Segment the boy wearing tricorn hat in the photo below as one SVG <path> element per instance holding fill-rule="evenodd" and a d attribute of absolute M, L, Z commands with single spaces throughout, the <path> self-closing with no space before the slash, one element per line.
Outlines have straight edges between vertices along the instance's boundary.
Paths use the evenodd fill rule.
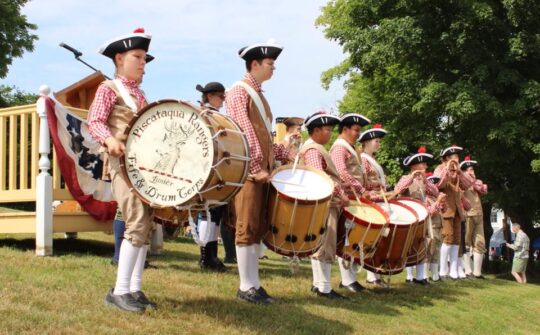
<path fill-rule="evenodd" d="M 344 299 L 345 297 L 334 291 L 331 287 L 331 266 L 334 260 L 336 254 L 337 234 L 337 227 L 340 213 L 343 206 L 347 206 L 349 201 L 341 185 L 339 174 L 330 156 L 323 145 L 327 144 L 331 136 L 333 126 L 340 122 L 340 118 L 323 112 L 319 112 L 309 117 L 305 121 L 305 126 L 307 129 L 310 137 L 304 144 L 299 154 L 304 164 L 320 170 L 326 173 L 334 182 L 333 202 L 340 204 L 331 206 L 328 216 L 323 241 L 316 253 L 311 256 L 312 269 L 313 273 L 313 283 L 312 290 L 318 296 L 333 299 Z"/>
<path fill-rule="evenodd" d="M 386 177 L 383 168 L 377 161 L 374 154 L 379 150 L 381 144 L 381 140 L 388 132 L 379 124 L 374 124 L 372 128 L 364 131 L 360 134 L 358 141 L 362 143 L 362 150 L 361 157 L 363 169 L 366 175 L 366 194 L 372 201 L 380 201 L 383 199 L 380 193 L 386 191 L 387 186 Z M 370 271 L 367 271 L 366 280 L 367 282 L 381 288 L 388 288 L 387 284 L 382 280 L 380 275 Z"/>
<path fill-rule="evenodd" d="M 107 164 L 110 171 L 113 195 L 118 204 L 126 224 L 124 239 L 120 249 L 119 262 L 115 287 L 108 292 L 105 302 L 122 310 L 133 312 L 142 312 L 147 308 L 152 309 L 157 308 L 155 304 L 147 299 L 142 290 L 142 276 L 148 248 L 147 243 L 153 227 L 153 210 L 131 192 L 126 181 L 122 175 L 119 158 L 125 153 L 125 141 L 124 132 L 134 115 L 147 104 L 146 98 L 138 85 L 142 80 L 146 63 L 152 59 L 147 53 L 151 39 L 151 35 L 145 33 L 144 29 L 139 28 L 132 33 L 115 38 L 106 42 L 98 52 L 112 59 L 116 67 L 115 79 L 105 81 L 99 86 L 89 112 L 88 120 L 90 133 L 107 151 L 109 159 Z"/>
<path fill-rule="evenodd" d="M 266 220 L 266 208 L 265 197 L 267 190 L 274 159 L 285 160 L 289 157 L 289 152 L 281 145 L 272 145 L 272 114 L 268 103 L 262 93 L 261 84 L 271 78 L 275 68 L 274 63 L 284 48 L 272 40 L 265 43 L 257 44 L 240 49 L 238 54 L 245 62 L 247 72 L 242 80 L 235 83 L 229 90 L 225 101 L 228 115 L 241 127 L 247 138 L 250 151 L 249 176 L 244 185 L 233 201 L 235 209 L 236 221 L 236 250 L 240 281 L 237 298 L 251 303 L 268 304 L 275 301 L 260 284 L 259 275 L 259 260 L 261 239 L 268 229 L 268 224 Z"/>
<path fill-rule="evenodd" d="M 486 253 L 484 233 L 483 216 L 483 211 L 480 197 L 487 194 L 488 188 L 482 181 L 476 178 L 475 169 L 477 165 L 477 161 L 471 160 L 470 156 L 466 156 L 463 162 L 460 163 L 461 170 L 468 174 L 473 181 L 473 185 L 464 191 L 464 196 L 470 204 L 471 208 L 467 212 L 465 240 L 466 251 L 463 256 L 464 260 L 466 275 L 471 275 L 470 256 L 471 250 L 473 255 L 473 276 L 478 279 L 485 279 L 482 273 L 482 265 L 484 254 Z"/>
<path fill-rule="evenodd" d="M 437 185 L 440 191 L 446 194 L 446 209 L 443 215 L 443 228 L 442 233 L 443 243 L 441 247 L 440 262 L 440 275 L 442 279 L 448 276 L 453 279 L 458 279 L 458 262 L 459 250 L 461 239 L 461 221 L 466 219 L 465 212 L 462 203 L 462 191 L 468 189 L 472 184 L 472 179 L 459 169 L 459 153 L 464 149 L 458 146 L 454 145 L 442 150 L 440 155 L 442 159 L 442 163 L 434 170 L 434 175 L 440 179 Z M 448 259 L 450 259 L 450 269 L 448 269 Z"/>
<path fill-rule="evenodd" d="M 427 165 L 434 155 L 427 153 L 425 147 L 420 147 L 416 153 L 405 158 L 403 164 L 410 169 L 410 173 L 401 177 L 395 187 L 394 193 L 420 200 L 428 210 L 428 215 L 431 216 L 440 210 L 444 201 L 444 194 L 439 192 L 438 188 L 432 183 L 427 180 L 426 175 Z M 416 277 L 413 279 L 413 266 L 407 267 L 407 282 L 412 282 L 416 284 L 424 285 L 429 284 L 424 277 L 425 269 L 425 264 L 423 261 L 416 265 Z M 432 204 L 427 197 L 437 198 L 437 200 Z"/>
<path fill-rule="evenodd" d="M 330 150 L 330 155 L 337 169 L 342 184 L 348 187 L 344 187 L 348 197 L 353 199 L 361 196 L 365 192 L 366 178 L 359 155 L 356 151 L 354 146 L 361 132 L 361 127 L 365 126 L 370 123 L 370 120 L 364 116 L 356 113 L 347 113 L 341 117 L 339 125 L 339 135 Z M 338 256 L 338 264 L 340 269 L 341 279 L 340 286 L 357 293 L 365 289 L 356 279 L 357 265 L 353 262 L 349 262 Z M 339 233 L 338 240 L 345 238 Z M 345 227 L 339 227 L 340 230 Z"/>

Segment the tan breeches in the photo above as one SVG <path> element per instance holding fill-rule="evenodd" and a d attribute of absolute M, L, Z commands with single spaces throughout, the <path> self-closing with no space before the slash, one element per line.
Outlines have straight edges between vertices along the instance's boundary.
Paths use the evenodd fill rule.
<path fill-rule="evenodd" d="M 124 238 L 132 243 L 134 247 L 139 247 L 149 243 L 150 236 L 154 228 L 153 216 L 153 212 L 152 208 L 131 192 L 129 187 L 123 176 L 120 168 L 119 159 L 114 157 L 110 157 L 109 162 L 112 190 L 114 199 L 116 200 L 121 211 L 123 219 L 125 222 L 125 229 Z"/>
<path fill-rule="evenodd" d="M 482 254 L 486 252 L 484 232 L 483 217 L 479 215 L 477 216 L 473 216 L 467 217 L 466 224 L 465 245 L 468 247 L 472 247 L 474 252 Z"/>

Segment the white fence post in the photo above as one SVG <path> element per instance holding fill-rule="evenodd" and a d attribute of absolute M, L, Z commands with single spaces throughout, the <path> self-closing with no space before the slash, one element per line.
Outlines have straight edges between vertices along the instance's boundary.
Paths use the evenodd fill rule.
<path fill-rule="evenodd" d="M 36 256 L 49 256 L 53 254 L 53 236 L 52 187 L 52 177 L 49 172 L 51 165 L 49 158 L 50 150 L 50 137 L 47 119 L 45 103 L 45 97 L 49 95 L 50 89 L 47 85 L 42 85 L 39 90 L 40 97 L 37 102 L 37 112 L 40 118 L 40 123 L 39 154 L 40 152 L 39 167 L 40 172 L 37 177 L 36 190 Z"/>

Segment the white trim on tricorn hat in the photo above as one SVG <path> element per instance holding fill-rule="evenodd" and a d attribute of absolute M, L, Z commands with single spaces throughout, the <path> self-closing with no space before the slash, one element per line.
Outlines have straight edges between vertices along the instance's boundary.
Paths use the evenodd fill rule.
<path fill-rule="evenodd" d="M 284 46 L 279 45 L 274 39 L 270 39 L 265 43 L 261 43 L 241 48 L 238 52 L 239 57 L 247 61 L 258 59 L 262 59 L 269 58 L 276 60 L 282 51 Z"/>
<path fill-rule="evenodd" d="M 324 112 L 318 112 L 306 118 L 304 122 L 304 125 L 308 130 L 313 128 L 318 127 L 329 125 L 331 126 L 339 124 L 340 120 L 340 118 L 334 115 L 328 114 Z"/>
<path fill-rule="evenodd" d="M 456 145 L 452 145 L 452 146 L 446 148 L 442 150 L 441 151 L 440 156 L 443 157 L 454 154 L 457 154 L 463 150 L 463 148 Z"/>
<path fill-rule="evenodd" d="M 425 162 L 426 163 L 433 158 L 433 155 L 426 153 L 426 148 L 422 146 L 418 149 L 418 153 L 407 157 L 404 159 L 403 164 L 406 166 L 410 166 L 416 164 Z"/>
<path fill-rule="evenodd" d="M 356 113 L 348 113 L 342 116 L 341 115 L 341 120 L 340 124 L 343 125 L 350 125 L 357 124 L 361 126 L 362 127 L 367 125 L 372 122 L 366 117 L 360 114 Z"/>
<path fill-rule="evenodd" d="M 133 33 L 120 36 L 114 38 L 109 40 L 102 45 L 98 51 L 101 54 L 112 59 L 113 59 L 117 53 L 122 53 L 130 50 L 139 49 L 145 50 L 147 53 L 151 39 L 151 34 L 146 34 L 143 28 L 136 28 Z M 153 58 L 149 60 L 147 56 L 147 62 L 151 61 Z"/>
<path fill-rule="evenodd" d="M 462 162 L 460 164 L 460 168 L 461 170 L 465 170 L 470 167 L 474 167 L 474 166 L 478 165 L 478 162 L 470 159 L 470 156 L 466 156 Z"/>
<path fill-rule="evenodd" d="M 358 141 L 361 142 L 367 141 L 376 138 L 382 138 L 388 133 L 385 129 L 384 130 L 380 124 L 376 124 L 370 129 L 366 130 L 360 134 Z"/>

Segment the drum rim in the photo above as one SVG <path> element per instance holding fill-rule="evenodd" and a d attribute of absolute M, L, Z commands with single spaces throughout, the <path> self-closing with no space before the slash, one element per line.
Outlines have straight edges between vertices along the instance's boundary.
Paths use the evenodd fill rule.
<path fill-rule="evenodd" d="M 229 116 L 224 113 L 220 113 L 219 111 L 215 111 L 207 107 L 201 106 L 200 109 L 203 115 L 200 115 L 204 120 L 209 129 L 212 134 L 212 139 L 215 135 L 214 128 L 209 126 L 210 124 L 208 120 L 208 114 L 216 114 L 227 119 L 230 123 L 234 125 L 235 130 L 242 133 L 241 137 L 246 149 L 246 157 L 249 157 L 250 153 L 250 149 L 246 134 L 244 132 L 236 122 Z M 236 187 L 227 198 L 223 199 L 222 202 L 230 202 L 243 187 Z M 241 180 L 244 185 L 249 175 L 249 161 L 244 166 L 244 171 Z M 216 141 L 212 140 L 212 144 L 214 148 L 214 155 L 212 163 L 214 164 L 217 160 L 218 153 Z M 208 186 L 214 174 L 214 168 L 207 179 L 205 183 L 201 188 L 201 191 Z M 195 204 L 200 204 L 203 202 L 199 201 Z M 201 196 L 199 194 L 199 200 L 201 200 Z M 187 104 L 191 105 L 188 101 Z M 191 199 L 192 201 L 195 197 Z"/>
<path fill-rule="evenodd" d="M 298 199 L 290 196 L 280 191 L 274 186 L 272 182 L 269 182 L 273 190 L 275 190 L 279 198 L 285 200 L 289 202 L 296 202 L 303 205 L 310 205 L 316 203 L 323 203 L 328 201 L 333 198 L 333 193 L 326 197 L 321 199 L 315 200 L 308 200 Z M 333 181 L 327 174 L 323 172 L 318 169 L 300 163 L 296 165 L 296 169 L 301 169 L 310 171 L 316 173 L 321 176 L 329 182 L 329 184 L 333 185 Z M 279 172 L 283 170 L 291 169 L 295 166 L 292 164 L 287 164 L 277 168 L 273 170 L 271 176 L 272 178 Z"/>
<path fill-rule="evenodd" d="M 371 222 L 372 226 L 376 226 L 378 228 L 382 228 L 386 227 L 389 222 L 389 215 L 378 205 L 370 200 L 363 197 L 362 196 L 359 200 L 364 203 L 371 206 L 379 212 L 386 219 L 385 223 L 377 223 Z M 353 221 L 353 222 L 361 224 L 362 223 L 371 224 L 367 221 L 357 217 L 350 213 L 347 209 L 347 208 L 351 206 L 348 206 L 343 209 L 343 215 L 348 219 Z M 352 200 L 356 201 L 356 197 L 349 197 L 350 200 Z"/>
<path fill-rule="evenodd" d="M 134 187 L 128 175 L 125 160 L 126 155 L 124 153 L 119 159 L 121 173 L 124 180 L 132 193 L 142 201 L 151 207 L 161 209 L 178 206 L 186 205 L 191 202 L 198 196 L 200 197 L 198 192 L 188 200 L 182 203 L 171 206 L 169 205 L 160 205 L 151 202 L 142 195 L 140 193 L 138 189 Z M 202 111 L 200 108 L 186 101 L 177 99 L 160 99 L 149 104 L 144 107 L 136 113 L 135 112 L 133 117 L 124 131 L 123 135 L 127 138 L 131 129 L 135 123 L 142 115 L 155 106 L 164 103 L 178 103 L 193 108 L 208 126 L 208 121 L 204 116 L 200 115 Z M 212 140 L 212 144 L 214 152 L 214 156 L 211 160 L 215 161 L 217 154 L 215 148 L 216 144 Z M 207 179 L 200 189 L 201 189 L 207 186 L 210 178 Z M 208 127 L 213 137 L 215 131 L 210 127 Z"/>

